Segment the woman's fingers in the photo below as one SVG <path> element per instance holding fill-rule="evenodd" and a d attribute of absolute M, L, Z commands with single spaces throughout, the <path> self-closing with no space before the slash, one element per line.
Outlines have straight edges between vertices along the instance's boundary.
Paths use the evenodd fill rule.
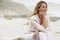
<path fill-rule="evenodd" d="M 34 34 L 33 37 L 35 39 L 39 38 L 38 37 L 38 34 Z"/>

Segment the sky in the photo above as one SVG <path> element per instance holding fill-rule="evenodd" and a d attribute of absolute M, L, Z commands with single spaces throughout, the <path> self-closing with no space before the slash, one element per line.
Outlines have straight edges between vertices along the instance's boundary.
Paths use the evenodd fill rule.
<path fill-rule="evenodd" d="M 39 2 L 41 0 L 12 0 L 12 1 L 17 3 L 21 3 L 30 8 L 33 7 L 34 8 L 38 1 Z M 43 1 L 56 3 L 56 4 L 60 4 L 60 0 L 43 0 Z"/>
<path fill-rule="evenodd" d="M 33 10 L 35 6 L 37 3 L 38 2 L 41 0 L 11 0 L 14 2 L 21 3 L 28 7 L 29 7 L 29 9 Z M 44 0 L 42 1 L 50 2 L 58 4 L 60 4 L 60 0 Z M 58 14 L 60 14 L 60 12 L 57 14 L 57 16 L 59 16 L 60 16 L 60 15 L 59 15 Z M 54 12 L 54 14 L 55 14 L 55 13 Z"/>
<path fill-rule="evenodd" d="M 26 5 L 26 6 L 30 6 L 34 5 L 39 1 L 41 0 L 11 0 L 18 3 L 22 3 Z M 55 3 L 60 4 L 60 0 L 43 0 L 47 2 L 51 2 Z"/>

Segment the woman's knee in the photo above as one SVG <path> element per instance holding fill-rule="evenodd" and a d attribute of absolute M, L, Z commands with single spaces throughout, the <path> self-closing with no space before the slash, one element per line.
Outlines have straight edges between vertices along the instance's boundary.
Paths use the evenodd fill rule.
<path fill-rule="evenodd" d="M 33 39 L 33 35 L 31 34 L 26 34 L 25 36 L 24 34 L 24 39 L 27 40 L 32 40 Z"/>

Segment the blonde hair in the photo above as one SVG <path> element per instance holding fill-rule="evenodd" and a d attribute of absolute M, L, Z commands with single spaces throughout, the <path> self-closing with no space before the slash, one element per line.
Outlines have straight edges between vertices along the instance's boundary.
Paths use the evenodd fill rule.
<path fill-rule="evenodd" d="M 33 12 L 32 16 L 38 14 L 39 12 L 39 10 L 38 10 L 44 2 L 45 3 L 47 8 L 47 3 L 44 1 L 39 1 L 36 6 Z"/>

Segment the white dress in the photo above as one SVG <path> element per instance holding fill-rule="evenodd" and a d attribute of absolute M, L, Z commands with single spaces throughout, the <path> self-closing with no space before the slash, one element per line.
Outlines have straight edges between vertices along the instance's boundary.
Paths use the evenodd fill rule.
<path fill-rule="evenodd" d="M 34 40 L 33 37 L 34 32 L 32 31 L 35 31 L 37 29 L 41 30 L 41 32 L 39 32 L 39 40 L 52 40 L 50 30 L 50 25 L 51 27 L 50 22 L 50 20 L 48 15 L 45 16 L 48 27 L 47 25 L 47 29 L 45 29 L 42 25 L 38 24 L 41 22 L 39 22 L 39 18 L 37 14 L 35 15 L 30 18 L 28 27 L 30 27 L 26 30 L 28 30 L 26 34 L 24 35 L 24 39 L 27 40 Z"/>

